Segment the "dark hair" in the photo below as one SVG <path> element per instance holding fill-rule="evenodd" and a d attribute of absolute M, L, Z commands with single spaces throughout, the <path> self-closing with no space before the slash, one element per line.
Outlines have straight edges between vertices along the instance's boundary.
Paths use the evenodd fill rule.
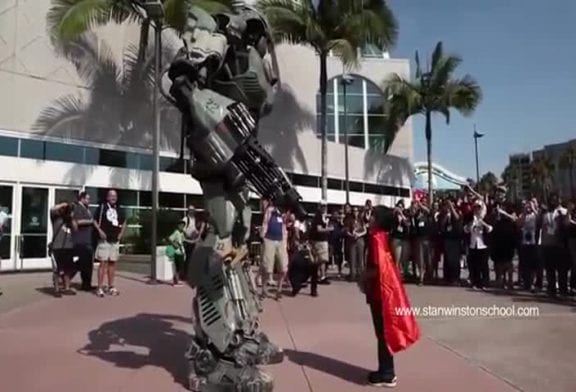
<path fill-rule="evenodd" d="M 377 206 L 374 210 L 374 219 L 375 225 L 379 228 L 383 230 L 388 231 L 392 230 L 394 223 L 394 210 L 390 208 L 383 206 Z"/>
<path fill-rule="evenodd" d="M 85 191 L 81 191 L 83 192 L 79 192 L 77 197 L 79 201 L 83 199 L 87 196 L 90 195 Z"/>

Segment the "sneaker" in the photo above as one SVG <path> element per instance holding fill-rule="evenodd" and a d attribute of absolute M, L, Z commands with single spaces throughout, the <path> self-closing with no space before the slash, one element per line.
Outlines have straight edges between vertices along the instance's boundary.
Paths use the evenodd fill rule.
<path fill-rule="evenodd" d="M 109 288 L 107 293 L 112 296 L 117 296 L 119 295 L 119 291 L 114 287 L 111 287 Z"/>
<path fill-rule="evenodd" d="M 105 295 L 104 290 L 102 288 L 98 288 L 96 292 L 96 295 L 99 297 L 103 298 Z"/>
<path fill-rule="evenodd" d="M 371 372 L 368 377 L 368 381 L 370 385 L 378 387 L 386 387 L 391 388 L 396 387 L 397 383 L 397 377 L 395 376 L 384 376 L 378 372 Z"/>

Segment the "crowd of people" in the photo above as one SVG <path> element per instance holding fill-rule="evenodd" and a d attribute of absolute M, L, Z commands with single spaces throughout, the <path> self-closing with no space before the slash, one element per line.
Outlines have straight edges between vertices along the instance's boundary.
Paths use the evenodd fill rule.
<path fill-rule="evenodd" d="M 80 289 L 84 291 L 94 291 L 97 296 L 102 297 L 106 295 L 117 296 L 119 292 L 114 284 L 116 272 L 116 267 L 120 254 L 120 243 L 125 235 L 126 227 L 126 220 L 122 211 L 118 204 L 118 196 L 116 190 L 108 190 L 105 203 L 99 204 L 94 214 L 89 210 L 90 196 L 87 192 L 80 192 L 76 201 L 59 203 L 50 209 L 50 214 L 53 230 L 53 236 L 49 246 L 49 252 L 53 262 L 55 295 L 59 297 L 63 295 L 76 295 L 75 291 L 70 284 L 75 275 L 79 272 L 81 281 Z M 94 259 L 99 263 L 97 271 L 97 286 L 93 287 L 92 283 L 93 279 Z"/>
<path fill-rule="evenodd" d="M 479 194 L 468 186 L 460 195 L 437 199 L 430 207 L 425 200 L 414 200 L 407 206 L 402 199 L 394 207 L 394 224 L 390 234 L 390 245 L 396 262 L 405 282 L 413 282 L 419 285 L 438 284 L 468 286 L 476 290 L 483 290 L 491 286 L 508 290 L 519 289 L 535 292 L 545 290 L 549 296 L 570 297 L 576 293 L 576 210 L 572 201 L 564 204 L 557 195 L 551 194 L 545 204 L 534 198 L 515 203 L 506 202 L 505 190 L 497 189 L 489 196 Z M 318 296 L 318 284 L 331 284 L 327 272 L 329 266 L 334 266 L 336 279 L 358 280 L 366 264 L 366 242 L 367 230 L 371 223 L 374 209 L 370 200 L 362 207 L 348 205 L 328 211 L 327 205 L 323 200 L 312 218 L 300 223 L 290 211 L 283 213 L 268 199 L 263 204 L 263 222 L 258 232 L 262 242 L 262 295 L 267 296 L 267 284 L 273 272 L 277 272 L 278 280 L 277 299 L 282 296 L 281 286 L 288 274 L 292 289 L 292 295 L 297 295 L 304 284 L 309 280 L 312 296 Z M 490 273 L 490 260 L 494 271 L 494 280 Z M 463 274 L 463 268 L 467 268 L 468 274 Z"/>

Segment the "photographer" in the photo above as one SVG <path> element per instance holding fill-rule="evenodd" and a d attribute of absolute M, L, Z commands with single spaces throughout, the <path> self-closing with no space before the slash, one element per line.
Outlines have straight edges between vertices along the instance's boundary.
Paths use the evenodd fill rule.
<path fill-rule="evenodd" d="M 63 294 L 68 295 L 76 295 L 75 291 L 70 286 L 71 278 L 75 270 L 73 259 L 74 253 L 74 245 L 72 239 L 72 230 L 73 226 L 72 219 L 72 205 L 66 202 L 58 204 L 51 208 L 50 214 L 53 230 L 53 239 L 49 246 L 50 251 L 56 264 L 54 280 L 55 288 L 55 295 L 58 297 Z"/>

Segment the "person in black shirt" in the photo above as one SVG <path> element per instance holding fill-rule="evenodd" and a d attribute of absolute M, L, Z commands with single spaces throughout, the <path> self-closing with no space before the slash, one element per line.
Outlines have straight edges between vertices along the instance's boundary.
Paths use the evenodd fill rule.
<path fill-rule="evenodd" d="M 501 208 L 499 204 L 495 204 L 492 209 L 489 219 L 490 223 L 493 227 L 493 231 L 489 234 L 490 256 L 494 264 L 494 268 L 496 275 L 496 285 L 511 290 L 513 287 L 513 260 L 518 243 L 519 235 L 519 231 L 515 220 L 518 219 L 514 216 L 508 217 L 507 214 L 501 213 Z"/>
<path fill-rule="evenodd" d="M 338 278 L 341 278 L 342 274 L 342 266 L 344 258 L 344 252 L 343 254 L 344 246 L 344 220 L 343 211 L 335 211 L 332 218 L 333 231 L 331 232 L 330 239 L 330 246 L 332 253 L 333 260 L 337 267 L 338 271 Z"/>
<path fill-rule="evenodd" d="M 410 220 L 411 250 L 412 248 L 413 261 L 416 268 L 416 275 L 418 278 L 418 284 L 423 285 L 425 279 L 429 279 L 432 271 L 431 264 L 431 251 L 429 237 L 432 223 L 428 209 L 422 205 L 419 201 L 414 201 L 411 207 Z"/>
<path fill-rule="evenodd" d="M 313 219 L 309 235 L 309 239 L 311 243 L 313 257 L 314 259 L 314 270 L 311 274 L 311 295 L 315 297 L 318 296 L 317 285 L 319 283 L 329 284 L 329 282 L 325 276 L 320 280 L 318 276 L 319 270 L 322 266 L 327 264 L 329 260 L 329 250 L 328 243 L 330 232 L 332 231 L 332 227 L 329 223 L 329 219 L 327 215 L 327 205 L 325 201 L 322 201 Z"/>
<path fill-rule="evenodd" d="M 126 224 L 124 214 L 117 204 L 118 198 L 116 190 L 109 190 L 107 194 L 106 203 L 101 204 L 98 208 L 95 214 L 95 227 L 97 228 L 100 239 L 96 251 L 96 258 L 100 263 L 98 271 L 98 284 L 97 295 L 102 298 L 106 292 L 111 295 L 119 295 L 118 291 L 114 286 L 114 282 L 116 267 L 116 263 L 119 258 L 119 245 L 124 235 Z M 106 291 L 103 285 L 105 275 L 107 275 L 108 281 L 108 288 Z"/>
<path fill-rule="evenodd" d="M 390 235 L 393 255 L 396 262 L 403 275 L 406 276 L 408 272 L 408 260 L 410 247 L 409 238 L 410 221 L 409 221 L 405 207 L 404 201 L 400 199 L 393 211 L 393 226 Z"/>
<path fill-rule="evenodd" d="M 443 265 L 443 278 L 448 285 L 458 285 L 460 282 L 461 267 L 460 262 L 462 254 L 462 245 L 464 238 L 462 215 L 458 211 L 452 200 L 446 200 L 443 204 L 438 218 L 439 230 L 442 243 L 444 256 Z"/>
<path fill-rule="evenodd" d="M 78 258 L 78 268 L 80 272 L 82 284 L 81 285 L 81 290 L 86 291 L 92 291 L 93 258 L 94 254 L 93 241 L 93 230 L 95 222 L 91 213 L 88 207 L 90 202 L 90 198 L 89 194 L 85 192 L 81 192 L 78 196 L 78 202 L 74 204 L 72 212 L 72 223 L 74 229 L 72 233 L 72 241 L 74 245 L 74 253 Z"/>

